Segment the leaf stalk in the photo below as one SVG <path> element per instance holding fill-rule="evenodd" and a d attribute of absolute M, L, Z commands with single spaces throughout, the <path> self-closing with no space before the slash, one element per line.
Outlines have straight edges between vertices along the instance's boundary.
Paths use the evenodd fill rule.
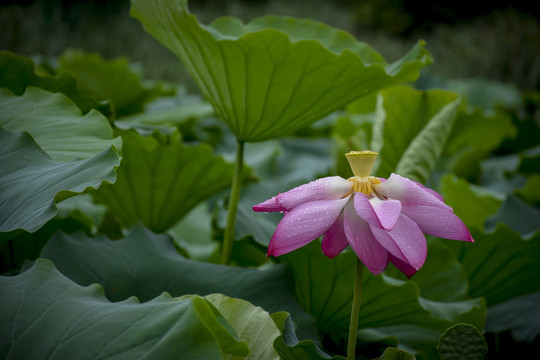
<path fill-rule="evenodd" d="M 234 242 L 235 225 L 237 209 L 241 190 L 243 174 L 243 158 L 244 142 L 237 139 L 237 148 L 235 170 L 232 181 L 229 200 L 227 220 L 222 247 L 222 251 L 221 264 L 229 266 Z"/>
<path fill-rule="evenodd" d="M 357 257 L 356 262 L 356 269 L 353 300 L 352 304 L 350 322 L 348 342 L 347 355 L 347 360 L 354 360 L 355 358 L 356 344 L 358 327 L 359 315 L 361 300 L 363 280 L 363 272 L 364 266 L 362 262 Z"/>

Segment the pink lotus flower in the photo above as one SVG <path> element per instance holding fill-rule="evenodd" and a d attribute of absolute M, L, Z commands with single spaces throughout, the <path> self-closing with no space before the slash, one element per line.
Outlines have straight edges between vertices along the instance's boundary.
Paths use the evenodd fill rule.
<path fill-rule="evenodd" d="M 438 193 L 414 181 L 393 173 L 387 180 L 374 177 L 369 175 L 377 154 L 369 151 L 346 153 L 355 176 L 346 180 L 338 176 L 322 178 L 280 194 L 253 207 L 254 212 L 271 212 L 278 211 L 286 213 L 270 241 L 267 255 L 278 256 L 298 249 L 324 234 L 322 241 L 322 252 L 331 259 L 339 254 L 349 245 L 366 267 L 375 275 L 382 273 L 391 262 L 407 276 L 411 277 L 423 266 L 427 253 L 427 245 L 424 233 L 443 238 L 473 242 L 473 238 L 464 224 L 453 212 L 452 208 L 445 204 Z"/>

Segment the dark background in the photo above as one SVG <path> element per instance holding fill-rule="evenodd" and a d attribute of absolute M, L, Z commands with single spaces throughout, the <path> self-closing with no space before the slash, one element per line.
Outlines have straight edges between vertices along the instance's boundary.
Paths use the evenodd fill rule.
<path fill-rule="evenodd" d="M 207 23 L 222 15 L 236 16 L 246 21 L 267 14 L 285 15 L 318 20 L 350 32 L 376 49 L 390 62 L 400 57 L 419 39 L 424 39 L 436 62 L 428 69 L 448 79 L 479 77 L 512 83 L 524 90 L 540 88 L 540 15 L 533 1 L 490 1 L 487 6 L 479 2 L 462 0 L 427 2 L 396 0 L 287 0 L 190 0 L 190 10 L 203 22 Z M 191 88 L 191 82 L 176 57 L 145 33 L 138 21 L 129 17 L 129 0 L 1 0 L 0 5 L 0 49 L 31 56 L 38 55 L 58 56 L 67 48 L 76 48 L 88 51 L 97 51 L 107 58 L 126 56 L 132 61 L 142 63 L 147 77 L 185 82 Z"/>

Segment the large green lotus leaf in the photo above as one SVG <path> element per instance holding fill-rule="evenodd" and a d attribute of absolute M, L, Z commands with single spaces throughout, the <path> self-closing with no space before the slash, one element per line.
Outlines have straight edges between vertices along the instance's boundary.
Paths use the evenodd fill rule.
<path fill-rule="evenodd" d="M 55 204 L 73 193 L 79 193 L 90 187 L 97 188 L 104 181 L 113 182 L 115 178 L 114 168 L 118 166 L 120 161 L 114 146 L 110 146 L 88 159 L 61 162 L 51 159 L 26 132 L 13 134 L 0 128 L 0 162 L 2 170 L 0 174 L 0 231 L 5 232 L 21 229 L 31 232 L 36 231 L 49 220 L 54 217 L 57 211 Z"/>
<path fill-rule="evenodd" d="M 196 295 L 184 300 L 174 300 L 167 293 L 141 305 L 134 297 L 121 302 L 112 303 L 104 297 L 102 286 L 94 284 L 87 287 L 81 287 L 59 273 L 50 261 L 39 259 L 32 268 L 15 277 L 0 277 L 0 287 L 2 295 L 0 299 L 0 327 L 2 335 L 0 339 L 0 358 L 49 359 L 63 359 L 75 357 L 81 359 L 111 358 L 120 359 L 176 359 L 180 358 L 199 359 L 217 359 L 229 354 L 245 357 L 249 354 L 249 347 L 238 336 L 222 314 L 208 301 Z"/>
<path fill-rule="evenodd" d="M 108 105 L 97 102 L 89 96 L 80 93 L 77 87 L 77 80 L 69 74 L 65 73 L 61 73 L 55 76 L 36 74 L 34 61 L 30 58 L 13 54 L 7 51 L 0 51 L 0 87 L 4 87 L 9 89 L 18 96 L 22 95 L 27 87 L 32 86 L 41 88 L 51 92 L 59 92 L 70 98 L 81 110 L 85 114 L 92 109 L 95 108 L 104 113 L 108 113 L 109 109 Z"/>
<path fill-rule="evenodd" d="M 489 306 L 497 304 L 517 296 L 523 295 L 540 290 L 540 232 L 536 231 L 529 239 L 525 240 L 519 234 L 504 224 L 500 224 L 490 233 L 483 233 L 485 220 L 499 209 L 501 202 L 480 188 L 474 188 L 462 180 L 458 180 L 452 176 L 446 176 L 442 182 L 442 190 L 446 203 L 453 207 L 456 214 L 468 225 L 476 243 L 469 243 L 449 241 L 444 243 L 452 248 L 463 265 L 469 276 L 471 296 L 484 296 Z"/>
<path fill-rule="evenodd" d="M 442 151 L 452 128 L 460 102 L 457 94 L 441 90 L 416 90 L 405 87 L 398 87 L 381 92 L 378 99 L 372 139 L 372 150 L 379 153 L 379 162 L 376 171 L 377 175 L 386 178 L 393 172 L 421 182 L 428 180 Z"/>
<path fill-rule="evenodd" d="M 485 320 L 485 305 L 481 299 L 456 301 L 455 296 L 451 294 L 441 301 L 429 300 L 420 296 L 420 287 L 413 281 L 402 281 L 385 275 L 374 276 L 365 270 L 359 324 L 359 328 L 374 328 L 399 325 L 414 325 L 433 330 L 443 331 L 453 323 L 459 320 L 466 320 L 482 328 Z M 294 252 L 281 256 L 291 267 L 295 276 L 297 298 L 304 309 L 315 316 L 317 326 L 320 331 L 337 336 L 346 337 L 348 327 L 354 280 L 354 273 L 356 258 L 353 252 L 345 252 L 332 260 L 325 257 L 320 250 L 320 242 L 314 242 Z M 435 281 L 431 282 L 424 281 L 426 294 L 451 278 L 457 272 L 450 270 L 440 276 L 439 283 Z M 452 284 L 453 289 L 460 287 Z"/>
<path fill-rule="evenodd" d="M 145 87 L 138 73 L 132 70 L 128 61 L 124 58 L 120 58 L 109 60 L 102 59 L 100 55 L 96 53 L 85 53 L 78 51 L 68 50 L 59 57 L 59 71 L 64 71 L 70 73 L 77 79 L 77 86 L 83 93 L 88 94 L 97 100 L 102 101 L 108 100 L 112 103 L 114 112 L 116 117 L 141 112 L 144 108 L 145 104 L 160 95 L 171 94 L 171 91 L 166 91 L 159 86 L 152 88 Z"/>
<path fill-rule="evenodd" d="M 162 232 L 168 229 L 185 215 L 195 206 L 212 195 L 229 187 L 232 180 L 234 165 L 227 163 L 224 159 L 213 154 L 211 148 L 205 144 L 195 145 L 184 145 L 176 132 L 169 137 L 164 137 L 157 133 L 145 138 L 134 131 L 121 131 L 123 141 L 122 164 L 117 170 L 117 181 L 113 184 L 106 184 L 94 193 L 95 198 L 109 207 L 126 228 L 139 221 L 155 232 Z"/>
<path fill-rule="evenodd" d="M 360 97 L 389 85 L 415 80 L 421 68 L 432 62 L 431 57 L 421 41 L 404 57 L 388 65 L 381 56 L 367 45 L 358 41 L 348 33 L 314 21 L 270 16 L 257 19 L 245 25 L 235 18 L 227 17 L 218 19 L 208 26 L 200 24 L 196 18 L 188 12 L 187 0 L 166 0 L 157 2 L 148 0 L 132 0 L 131 15 L 142 22 L 146 31 L 177 55 L 184 64 L 205 96 L 210 102 L 218 115 L 242 141 L 260 141 L 283 136 L 307 126 Z"/>
<path fill-rule="evenodd" d="M 468 293 L 472 296 L 484 296 L 489 307 L 508 300 L 514 297 L 540 291 L 540 231 L 527 240 L 523 240 L 520 235 L 504 224 L 499 224 L 493 233 L 487 234 L 476 231 L 471 231 L 476 243 L 449 242 L 448 244 L 454 250 L 469 276 L 470 288 Z"/>
<path fill-rule="evenodd" d="M 27 131 L 35 140 L 40 147 L 55 161 L 70 161 L 76 159 L 89 159 L 111 146 L 121 149 L 121 138 L 113 138 L 112 129 L 106 118 L 99 111 L 92 110 L 83 116 L 78 108 L 66 97 L 60 93 L 53 94 L 40 88 L 28 87 L 22 96 L 16 96 L 6 89 L 0 89 L 0 127 L 11 132 L 20 132 Z"/>
<path fill-rule="evenodd" d="M 112 301 L 119 301 L 134 295 L 142 301 L 147 301 L 166 291 L 174 296 L 193 294 L 205 295 L 215 293 L 221 293 L 231 297 L 243 299 L 263 308 L 270 313 L 283 310 L 290 313 L 299 327 L 299 332 L 302 336 L 313 337 L 313 319 L 303 311 L 293 297 L 293 286 L 288 269 L 284 266 L 275 266 L 266 270 L 249 269 L 218 265 L 188 260 L 179 255 L 175 249 L 169 236 L 154 234 L 142 227 L 138 226 L 131 229 L 124 239 L 112 241 L 103 236 L 88 238 L 82 232 L 70 235 L 59 233 L 53 237 L 42 252 L 42 256 L 53 261 L 61 272 L 81 285 L 88 285 L 96 282 L 103 285 L 106 296 Z"/>

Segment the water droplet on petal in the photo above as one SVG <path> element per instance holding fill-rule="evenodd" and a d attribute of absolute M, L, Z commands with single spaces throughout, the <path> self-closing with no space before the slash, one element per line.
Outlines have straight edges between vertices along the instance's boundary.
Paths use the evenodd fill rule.
<path fill-rule="evenodd" d="M 268 214 L 270 213 L 267 211 L 264 212 L 266 216 Z"/>
<path fill-rule="evenodd" d="M 285 211 L 280 211 L 280 214 L 283 214 L 284 212 Z"/>

